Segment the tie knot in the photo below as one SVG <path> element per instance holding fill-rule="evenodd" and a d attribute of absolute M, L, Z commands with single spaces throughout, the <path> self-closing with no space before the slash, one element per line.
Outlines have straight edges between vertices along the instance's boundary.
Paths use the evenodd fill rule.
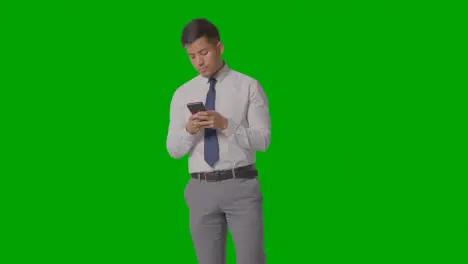
<path fill-rule="evenodd" d="M 209 83 L 215 83 L 217 80 L 213 77 L 212 76 L 209 80 Z"/>

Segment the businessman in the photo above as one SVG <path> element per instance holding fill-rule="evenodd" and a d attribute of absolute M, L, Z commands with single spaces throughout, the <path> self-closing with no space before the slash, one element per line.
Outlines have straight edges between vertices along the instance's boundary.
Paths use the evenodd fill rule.
<path fill-rule="evenodd" d="M 167 138 L 167 150 L 173 158 L 178 159 L 189 153 L 189 172 L 191 176 L 186 186 L 184 196 L 190 212 L 190 231 L 199 264 L 225 264 L 225 251 L 226 233 L 229 229 L 234 242 L 237 264 L 265 264 L 263 233 L 262 197 L 255 161 L 256 152 L 266 150 L 270 142 L 270 118 L 267 99 L 262 87 L 257 80 L 230 68 L 222 58 L 224 47 L 216 26 L 205 19 L 195 19 L 188 23 L 182 31 L 181 43 L 198 75 L 178 88 L 173 95 L 170 107 L 170 119 Z M 194 102 L 203 102 L 206 109 L 193 114 L 186 105 Z"/>

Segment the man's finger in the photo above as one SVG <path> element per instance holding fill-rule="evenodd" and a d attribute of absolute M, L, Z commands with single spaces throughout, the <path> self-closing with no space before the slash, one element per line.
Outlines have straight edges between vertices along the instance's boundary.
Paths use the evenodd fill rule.
<path fill-rule="evenodd" d="M 203 127 L 206 126 L 211 126 L 215 123 L 211 120 L 209 121 L 202 121 L 198 122 L 198 125 Z"/>
<path fill-rule="evenodd" d="M 195 119 L 199 117 L 199 112 L 196 113 L 191 115 L 193 119 L 194 118 Z"/>
<path fill-rule="evenodd" d="M 211 116 L 200 116 L 198 119 L 202 121 L 214 120 L 213 119 L 213 117 Z"/>

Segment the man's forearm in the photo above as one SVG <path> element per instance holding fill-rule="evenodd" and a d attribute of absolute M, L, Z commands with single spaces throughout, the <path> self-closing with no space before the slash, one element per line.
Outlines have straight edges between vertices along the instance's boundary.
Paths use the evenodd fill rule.
<path fill-rule="evenodd" d="M 241 148 L 260 151 L 265 151 L 268 147 L 270 143 L 270 130 L 269 125 L 261 126 L 256 126 L 248 127 L 238 124 L 234 123 L 231 119 L 228 119 L 227 125 L 226 129 L 222 130 L 223 133 L 230 138 L 234 139 Z"/>
<path fill-rule="evenodd" d="M 186 155 L 194 145 L 198 138 L 198 134 L 192 134 L 188 133 L 185 127 L 177 131 L 169 131 L 167 140 L 166 145 L 168 151 L 171 157 L 178 159 Z"/>

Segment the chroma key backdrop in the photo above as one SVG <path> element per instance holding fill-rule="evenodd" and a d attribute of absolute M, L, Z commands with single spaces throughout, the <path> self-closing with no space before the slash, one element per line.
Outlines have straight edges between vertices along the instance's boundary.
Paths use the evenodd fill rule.
<path fill-rule="evenodd" d="M 204 16 L 217 25 L 225 46 L 224 58 L 230 67 L 259 80 L 268 96 L 272 123 L 271 145 L 267 152 L 258 154 L 257 164 L 264 199 L 265 243 L 268 264 L 337 263 L 343 264 L 420 263 L 454 264 L 467 263 L 466 194 L 466 100 L 466 43 L 462 18 L 466 18 L 466 4 L 430 3 L 423 1 L 240 1 L 0 1 L 0 165 L 0 263 L 9 264 L 117 264 L 197 264 L 189 230 L 188 211 L 182 194 L 188 180 L 187 157 L 177 160 L 170 159 L 165 146 L 169 117 L 169 105 L 175 89 L 197 75 L 180 43 L 181 29 L 191 19 Z M 227 245 L 227 264 L 235 264 L 235 249 L 230 236 Z"/>

